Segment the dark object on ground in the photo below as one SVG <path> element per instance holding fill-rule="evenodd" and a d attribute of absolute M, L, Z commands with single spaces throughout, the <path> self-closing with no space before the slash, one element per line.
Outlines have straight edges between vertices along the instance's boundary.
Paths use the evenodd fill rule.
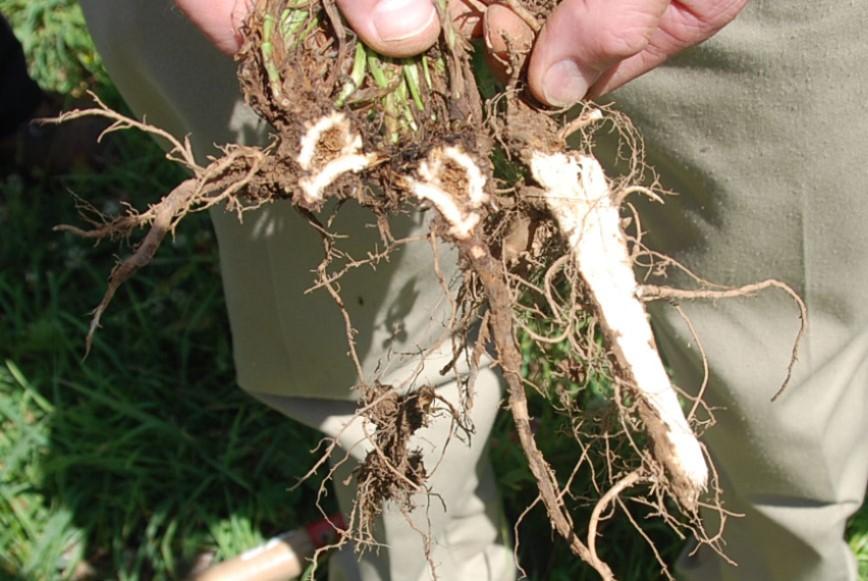
<path fill-rule="evenodd" d="M 80 120 L 66 126 L 51 126 L 39 124 L 37 119 L 55 117 L 67 107 L 67 99 L 62 95 L 43 91 L 29 75 L 22 47 L 5 18 L 0 15 L 0 168 L 6 171 L 15 171 L 30 174 L 66 173 L 78 166 L 89 166 L 98 165 L 99 154 L 105 149 L 96 141 L 108 124 L 101 120 Z"/>
<path fill-rule="evenodd" d="M 5 140 L 14 134 L 24 124 L 32 118 L 45 97 L 41 89 L 30 77 L 28 73 L 22 47 L 5 18 L 0 15 L 0 139 Z"/>

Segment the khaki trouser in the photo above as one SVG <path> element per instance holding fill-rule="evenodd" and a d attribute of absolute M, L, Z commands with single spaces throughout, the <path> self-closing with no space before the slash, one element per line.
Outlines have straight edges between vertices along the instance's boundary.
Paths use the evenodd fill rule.
<path fill-rule="evenodd" d="M 862 28 L 868 17 L 868 3 L 792 0 L 788 2 L 756 1 L 717 37 L 617 92 L 614 100 L 634 119 L 645 139 L 650 164 L 660 172 L 664 185 L 679 194 L 665 205 L 642 207 L 648 245 L 671 255 L 702 276 L 720 284 L 739 285 L 775 276 L 797 289 L 809 307 L 809 329 L 789 390 L 774 404 L 768 400 L 780 384 L 798 321 L 794 307 L 782 293 L 771 292 L 752 299 L 683 305 L 701 338 L 710 362 L 709 402 L 722 408 L 706 438 L 724 481 L 729 508 L 746 516 L 728 521 L 726 552 L 740 565 L 731 568 L 704 552 L 681 562 L 686 578 L 701 580 L 855 580 L 855 561 L 843 539 L 845 521 L 863 502 L 868 476 L 868 276 L 868 134 L 868 48 Z M 655 318 L 660 342 L 681 386 L 697 386 L 702 369 L 689 331 L 676 312 L 661 306 Z M 668 282 L 690 285 L 683 277 Z"/>
<path fill-rule="evenodd" d="M 649 159 L 666 186 L 680 194 L 662 207 L 642 207 L 648 242 L 716 283 L 741 284 L 775 276 L 797 287 L 811 311 L 810 330 L 790 389 L 776 405 L 768 402 L 781 380 L 797 322 L 796 311 L 785 297 L 774 293 L 725 303 L 684 305 L 708 352 L 711 378 L 707 393 L 720 421 L 706 436 L 726 486 L 728 507 L 746 517 L 728 521 L 726 550 L 740 566 L 732 567 L 703 550 L 680 561 L 679 568 L 687 579 L 812 580 L 856 579 L 854 561 L 843 540 L 844 521 L 862 502 L 868 477 L 868 342 L 867 261 L 868 183 L 868 44 L 862 40 L 868 5 L 827 0 L 755 1 L 738 20 L 710 41 L 614 94 L 619 107 L 631 114 L 646 141 Z M 348 410 L 349 388 L 356 379 L 345 363 L 341 324 L 324 293 L 303 294 L 319 256 L 319 244 L 287 205 L 275 204 L 237 222 L 236 217 L 214 212 L 240 385 L 272 406 L 333 434 Z M 95 39 L 119 88 L 136 111 L 177 134 L 190 133 L 199 156 L 216 143 L 262 141 L 265 129 L 239 101 L 232 63 L 212 50 L 165 0 L 87 0 L 83 3 Z M 387 354 L 410 351 L 440 331 L 445 310 L 427 249 L 412 248 L 378 271 L 357 273 L 342 289 L 353 306 L 365 368 L 371 371 L 386 358 L 399 372 L 406 363 Z M 477 439 L 439 468 L 464 480 L 435 535 L 445 579 L 509 579 L 512 569 L 492 567 L 485 576 L 449 567 L 470 552 L 483 564 L 501 552 L 490 511 L 495 502 L 481 446 L 487 434 L 486 421 L 479 421 Z M 689 389 L 699 384 L 701 365 L 685 325 L 672 311 L 661 305 L 654 311 L 659 339 L 679 384 Z M 362 565 L 364 578 L 416 579 L 427 574 L 418 556 L 418 539 L 390 529 L 388 513 L 384 533 L 391 550 Z M 363 248 L 368 230 L 359 216 L 347 215 L 343 226 Z M 473 413 L 489 418 L 499 402 L 490 385 Z M 424 223 L 412 219 L 398 225 L 401 232 L 423 231 Z M 440 381 L 445 394 L 452 388 L 446 377 Z"/>
<path fill-rule="evenodd" d="M 435 496 L 416 495 L 417 510 L 408 515 L 394 507 L 387 507 L 376 526 L 375 537 L 389 545 L 388 549 L 367 551 L 358 560 L 358 567 L 347 567 L 344 559 L 331 559 L 329 571 L 331 581 L 352 581 L 357 575 L 363 580 L 389 579 L 413 581 L 433 578 L 426 558 L 426 537 L 430 536 L 430 559 L 438 579 L 478 581 L 509 581 L 515 578 L 515 566 L 512 551 L 505 541 L 503 531 L 510 526 L 503 521 L 493 472 L 486 456 L 486 442 L 501 401 L 499 378 L 490 370 L 482 370 L 478 376 L 476 398 L 470 415 L 475 432 L 469 439 L 459 434 L 453 436 L 451 416 L 444 413 L 436 416 L 429 426 L 419 431 L 409 445 L 422 451 L 427 468 L 434 467 L 426 484 Z M 289 416 L 337 437 L 343 451 L 332 456 L 333 465 L 348 460 L 339 465 L 332 482 L 342 511 L 348 515 L 353 507 L 354 489 L 343 483 L 371 447 L 362 423 L 355 415 L 356 402 L 260 395 L 262 401 Z M 438 389 L 439 394 L 458 406 L 459 394 L 456 385 L 452 383 Z"/>

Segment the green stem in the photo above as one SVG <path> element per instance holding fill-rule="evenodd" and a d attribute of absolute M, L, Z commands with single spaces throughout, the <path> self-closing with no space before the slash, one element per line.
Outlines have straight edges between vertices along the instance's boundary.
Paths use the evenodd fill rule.
<path fill-rule="evenodd" d="M 403 66 L 403 71 L 405 83 L 419 112 L 425 109 L 420 90 L 420 80 L 418 68 L 414 62 L 408 59 Z"/>
<path fill-rule="evenodd" d="M 426 82 L 427 89 L 430 91 L 432 89 L 433 85 L 428 63 L 428 56 L 423 55 L 421 59 L 424 77 Z"/>
<path fill-rule="evenodd" d="M 274 47 L 272 41 L 275 24 L 274 18 L 271 14 L 266 14 L 263 19 L 262 38 L 261 53 L 272 94 L 275 99 L 280 98 L 282 91 L 280 75 L 273 58 L 273 53 Z"/>
<path fill-rule="evenodd" d="M 406 125 L 404 125 L 413 132 L 417 131 L 418 126 L 412 112 L 408 99 L 410 90 L 408 88 L 409 83 L 404 79 L 401 80 L 405 82 L 400 82 L 395 92 L 401 116 Z M 421 99 L 419 103 L 421 106 Z"/>
<path fill-rule="evenodd" d="M 350 75 L 350 79 L 345 83 L 335 103 L 336 107 L 343 107 L 351 95 L 362 85 L 367 69 L 367 55 L 365 47 L 362 42 L 356 44 L 353 67 Z"/>
<path fill-rule="evenodd" d="M 308 21 L 309 13 L 305 10 L 295 10 L 287 9 L 281 14 L 280 25 L 280 32 L 286 46 L 290 48 L 296 45 L 299 41 L 305 37 L 305 34 L 298 34 Z M 310 20 L 315 22 L 315 18 Z"/>
<path fill-rule="evenodd" d="M 422 97 L 421 82 L 418 69 L 413 61 L 407 60 L 400 64 L 385 60 L 373 51 L 367 49 L 367 66 L 376 87 L 383 91 L 389 91 L 382 98 L 382 102 L 387 140 L 391 143 L 395 144 L 399 142 L 402 134 L 414 133 L 420 129 L 412 110 L 411 99 L 416 108 L 420 111 L 425 111 L 425 105 Z"/>
<path fill-rule="evenodd" d="M 366 49 L 367 55 L 367 64 L 373 79 L 378 88 L 383 89 L 387 89 L 389 85 L 386 74 L 381 65 L 380 57 L 372 51 Z"/>
<path fill-rule="evenodd" d="M 319 19 L 316 17 L 312 17 L 305 21 L 307 24 L 301 33 L 296 36 L 291 44 L 290 48 L 294 48 L 310 35 L 319 25 Z M 307 16 L 307 11 L 300 11 L 306 16 Z"/>

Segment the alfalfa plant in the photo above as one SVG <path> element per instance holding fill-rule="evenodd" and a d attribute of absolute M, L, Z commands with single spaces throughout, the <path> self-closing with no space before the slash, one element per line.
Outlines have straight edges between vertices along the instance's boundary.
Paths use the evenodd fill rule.
<path fill-rule="evenodd" d="M 639 284 L 633 274 L 638 261 L 653 269 L 684 268 L 644 246 L 639 216 L 629 197 L 640 194 L 662 203 L 641 157 L 641 143 L 626 118 L 587 103 L 577 115 L 549 111 L 533 103 L 523 86 L 523 73 L 534 35 L 555 4 L 554 0 L 506 1 L 525 25 L 521 35 L 487 40 L 507 47 L 495 53 L 495 66 L 508 80 L 502 90 L 485 100 L 479 92 L 470 46 L 451 21 L 448 0 L 437 0 L 443 29 L 437 45 L 415 59 L 389 59 L 372 52 L 345 26 L 332 0 L 257 0 L 243 29 L 245 43 L 237 56 L 239 81 L 247 101 L 272 127 L 272 141 L 264 148 L 225 144 L 220 157 L 200 166 L 188 142 L 102 107 L 67 113 L 61 120 L 96 114 L 114 121 L 110 131 L 134 127 L 169 143 L 169 159 L 187 168 L 192 176 L 143 212 L 131 208 L 120 218 L 106 218 L 87 208 L 92 228 L 60 227 L 94 239 L 130 236 L 139 229 L 148 230 L 133 252 L 113 269 L 105 296 L 94 312 L 87 346 L 116 290 L 150 259 L 188 213 L 218 206 L 239 214 L 279 200 L 294 206 L 322 238 L 324 257 L 312 286 L 330 294 L 344 318 L 349 355 L 358 371 L 358 414 L 367 420 L 372 448 L 356 474 L 359 498 L 339 542 L 373 543 L 370 525 L 386 501 L 410 510 L 418 492 L 425 493 L 428 467 L 407 441 L 435 413 L 451 413 L 456 431 L 471 430 L 465 415 L 473 400 L 475 370 L 488 350 L 508 386 L 508 407 L 552 527 L 578 556 L 608 580 L 614 575 L 596 551 L 599 522 L 615 504 L 627 510 L 620 497 L 627 489 L 674 527 L 720 549 L 720 531 L 705 532 L 698 510 L 710 506 L 726 519 L 715 474 L 695 433 L 711 421 L 708 409 L 700 421 L 701 393 L 686 416 L 656 349 L 644 302 L 654 300 L 716 299 L 750 294 L 773 286 L 788 292 L 797 303 L 804 327 L 805 306 L 793 291 L 774 279 L 741 288 L 723 288 L 694 277 L 697 288 L 686 290 Z M 407 393 L 365 375 L 356 353 L 353 321 L 341 298 L 339 278 L 347 269 L 373 266 L 406 241 L 391 236 L 390 216 L 434 209 L 428 238 L 435 256 L 444 241 L 458 249 L 461 279 L 456 293 L 442 280 L 453 309 L 448 333 L 456 360 L 468 359 L 472 371 L 464 377 L 462 410 L 448 403 L 427 385 Z M 603 461 L 606 469 L 594 475 L 598 496 L 588 527 L 575 525 L 566 506 L 571 478 L 560 481 L 535 441 L 526 395 L 526 388 L 555 390 L 561 411 L 573 418 L 577 468 Z M 613 401 L 605 413 L 590 417 L 563 383 L 547 389 L 532 370 L 523 375 L 519 336 L 528 348 L 546 354 L 556 345 L 566 357 L 572 379 L 580 383 L 600 370 L 611 377 Z M 369 209 L 383 243 L 367 256 L 330 268 L 343 255 L 331 219 L 348 202 Z M 619 133 L 628 170 L 616 179 L 608 178 L 593 153 L 597 132 Z M 626 442 L 633 454 L 615 454 L 614 441 Z M 419 346 L 420 360 L 435 346 Z M 622 227 L 632 217 L 630 233 Z"/>

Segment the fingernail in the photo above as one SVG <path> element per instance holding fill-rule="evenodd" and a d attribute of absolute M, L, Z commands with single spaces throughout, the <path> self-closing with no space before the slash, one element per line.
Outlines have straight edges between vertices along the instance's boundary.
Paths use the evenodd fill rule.
<path fill-rule="evenodd" d="M 432 2 L 416 0 L 383 0 L 377 4 L 372 16 L 374 26 L 381 39 L 386 42 L 393 42 L 408 39 L 426 30 L 437 17 L 437 12 Z"/>
<path fill-rule="evenodd" d="M 584 97 L 593 81 L 574 61 L 568 59 L 560 61 L 549 67 L 543 78 L 543 94 L 550 105 L 559 106 L 568 106 L 576 103 Z"/>

